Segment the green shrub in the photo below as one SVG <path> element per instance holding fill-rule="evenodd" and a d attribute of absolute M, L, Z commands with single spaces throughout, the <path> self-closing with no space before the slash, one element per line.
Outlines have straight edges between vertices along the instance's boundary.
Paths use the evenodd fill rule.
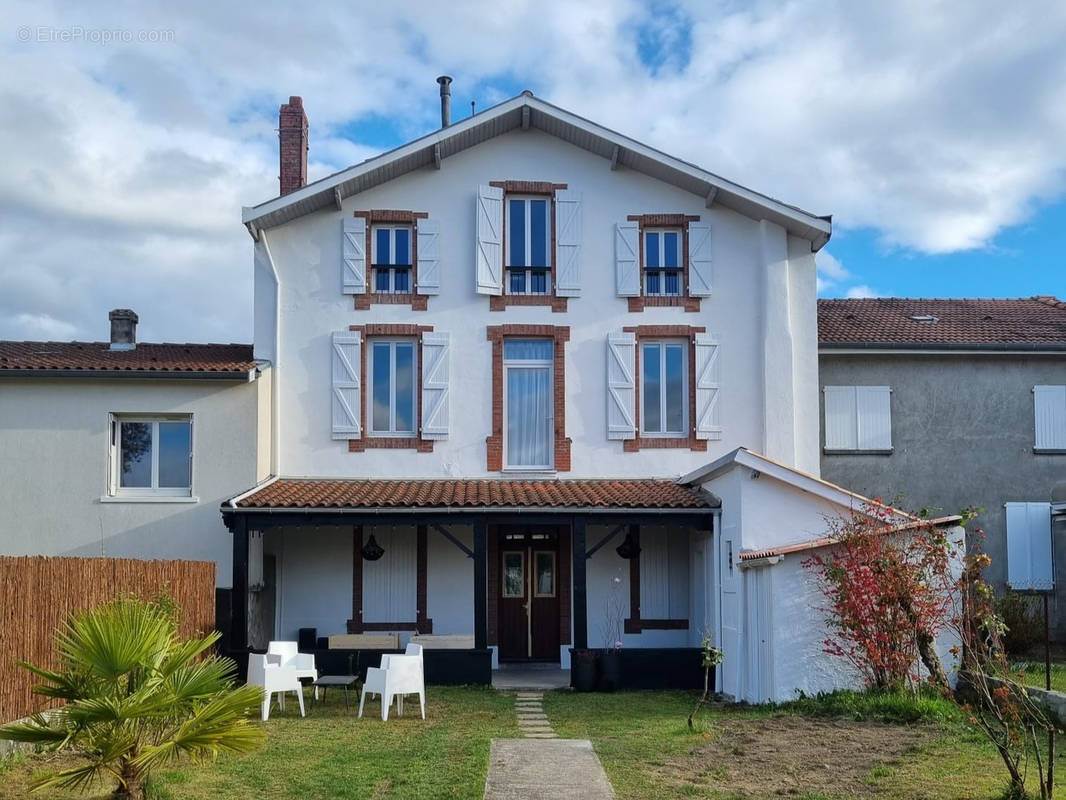
<path fill-rule="evenodd" d="M 1007 591 L 995 599 L 995 611 L 1003 621 L 1007 630 L 1003 637 L 1003 645 L 1010 655 L 1024 655 L 1039 643 L 1043 641 L 1044 633 L 1043 616 L 1038 597 Z"/>

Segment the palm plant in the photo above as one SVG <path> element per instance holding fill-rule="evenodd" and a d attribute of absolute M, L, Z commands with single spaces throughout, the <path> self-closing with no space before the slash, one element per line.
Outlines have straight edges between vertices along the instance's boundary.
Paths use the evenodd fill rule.
<path fill-rule="evenodd" d="M 161 603 L 125 598 L 71 616 L 54 636 L 61 667 L 55 672 L 19 662 L 43 681 L 32 690 L 38 695 L 65 701 L 65 705 L 47 714 L 36 714 L 27 721 L 0 727 L 0 738 L 37 744 L 47 749 L 77 752 L 86 762 L 38 779 L 32 787 L 59 786 L 87 790 L 98 778 L 118 781 L 112 798 L 141 800 L 151 770 L 184 756 L 203 761 L 224 752 L 248 752 L 263 742 L 263 730 L 249 723 L 248 715 L 263 701 L 260 688 L 235 685 L 235 664 L 229 659 L 206 654 L 219 637 L 218 633 L 181 640 L 173 617 Z"/>

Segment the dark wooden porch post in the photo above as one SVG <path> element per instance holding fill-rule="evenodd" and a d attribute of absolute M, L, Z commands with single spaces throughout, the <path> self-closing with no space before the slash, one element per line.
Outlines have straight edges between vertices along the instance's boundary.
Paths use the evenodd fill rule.
<path fill-rule="evenodd" d="M 473 528 L 474 532 L 474 643 L 475 649 L 483 649 L 487 647 L 487 526 L 484 520 L 475 521 Z"/>
<path fill-rule="evenodd" d="M 246 650 L 248 643 L 248 529 L 246 515 L 236 513 L 233 528 L 233 541 L 230 644 L 232 649 L 236 651 Z"/>
<path fill-rule="evenodd" d="M 572 571 L 573 589 L 572 593 L 573 601 L 573 646 L 576 649 L 588 648 L 587 620 L 586 571 L 586 524 L 584 518 L 578 517 L 572 520 Z"/>

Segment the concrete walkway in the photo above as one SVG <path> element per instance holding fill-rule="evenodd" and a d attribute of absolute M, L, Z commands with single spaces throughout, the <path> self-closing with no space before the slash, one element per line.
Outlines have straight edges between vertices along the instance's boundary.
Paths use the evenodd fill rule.
<path fill-rule="evenodd" d="M 483 800 L 614 800 L 615 796 L 590 742 L 584 739 L 495 739 L 491 741 L 490 761 Z"/>

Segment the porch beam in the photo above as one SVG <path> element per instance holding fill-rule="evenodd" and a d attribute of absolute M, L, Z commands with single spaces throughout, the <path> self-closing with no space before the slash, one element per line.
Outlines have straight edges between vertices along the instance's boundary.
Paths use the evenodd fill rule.
<path fill-rule="evenodd" d="M 437 522 L 432 522 L 428 525 L 438 532 L 451 542 L 469 558 L 474 558 L 474 552 L 453 534 Z"/>
<path fill-rule="evenodd" d="M 604 537 L 585 554 L 586 559 L 590 558 L 600 549 L 605 545 L 625 528 L 625 524 L 620 524 Z"/>
<path fill-rule="evenodd" d="M 233 526 L 232 559 L 232 575 L 230 637 L 230 649 L 236 651 L 247 650 L 248 638 L 248 522 L 246 517 L 238 515 Z"/>
<path fill-rule="evenodd" d="M 488 621 L 487 606 L 487 523 L 483 518 L 474 523 L 474 643 L 475 649 L 485 649 L 487 645 L 487 625 Z"/>
<path fill-rule="evenodd" d="M 577 517 L 572 520 L 571 542 L 572 546 L 573 615 L 573 648 L 578 649 L 588 648 L 587 615 L 586 560 L 586 523 L 584 517 Z"/>

